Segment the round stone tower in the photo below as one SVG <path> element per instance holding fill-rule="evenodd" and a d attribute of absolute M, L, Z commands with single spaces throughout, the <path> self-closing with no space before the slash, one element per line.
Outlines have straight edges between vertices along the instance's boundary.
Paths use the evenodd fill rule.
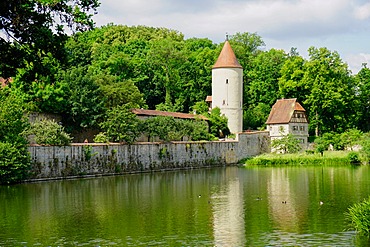
<path fill-rule="evenodd" d="M 228 119 L 228 126 L 231 132 L 234 133 L 242 132 L 243 114 L 242 108 L 243 102 L 243 69 L 237 60 L 235 55 L 228 40 L 227 39 L 216 62 L 212 68 L 212 108 L 219 107 L 221 111 Z"/>

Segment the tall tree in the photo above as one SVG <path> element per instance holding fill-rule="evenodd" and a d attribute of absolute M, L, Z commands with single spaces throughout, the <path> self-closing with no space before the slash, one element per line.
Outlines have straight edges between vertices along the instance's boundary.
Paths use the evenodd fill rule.
<path fill-rule="evenodd" d="M 304 69 L 305 59 L 297 54 L 290 53 L 287 59 L 283 65 L 280 72 L 281 76 L 279 79 L 279 93 L 282 98 L 297 98 L 298 102 L 302 103 L 307 97 L 310 92 L 309 88 L 303 82 L 304 73 L 305 73 Z"/>
<path fill-rule="evenodd" d="M 188 112 L 193 105 L 200 101 L 204 101 L 207 95 L 211 95 L 212 89 L 211 87 L 212 75 L 211 69 L 216 59 L 216 45 L 212 43 L 212 41 L 208 39 L 201 39 L 193 38 L 185 41 L 184 52 L 185 61 L 180 68 L 180 81 L 181 79 L 180 89 L 176 97 L 176 105 L 181 104 L 183 107 L 183 111 Z"/>
<path fill-rule="evenodd" d="M 244 107 L 245 111 L 244 118 L 244 128 L 247 129 L 251 128 L 252 129 L 263 126 L 268 116 L 271 107 L 280 96 L 279 93 L 279 86 L 278 81 L 281 76 L 281 68 L 285 62 L 287 57 L 286 53 L 282 50 L 271 49 L 271 50 L 264 52 L 260 52 L 252 61 L 250 65 L 250 70 L 248 71 L 249 85 L 244 85 Z"/>
<path fill-rule="evenodd" d="M 261 36 L 260 36 L 256 33 L 248 33 L 250 32 L 240 33 L 239 32 L 231 36 L 230 42 L 237 57 L 240 63 L 247 72 L 253 59 L 253 58 L 261 52 L 265 46 L 265 44 Z"/>
<path fill-rule="evenodd" d="M 34 70 L 29 79 L 43 72 L 48 69 L 42 63 L 44 57 L 50 54 L 54 57 L 61 59 L 65 57 L 63 47 L 66 36 L 65 31 L 68 27 L 72 32 L 88 30 L 93 27 L 92 15 L 100 5 L 98 0 L 86 0 L 82 1 L 76 0 L 21 0 L 17 1 L 9 0 L 4 0 L 0 2 L 0 33 L 0 56 L 5 63 L 0 64 L 0 76 L 7 77 L 15 75 L 16 69 L 30 63 L 34 63 Z"/>
<path fill-rule="evenodd" d="M 353 82 L 347 64 L 343 62 L 337 52 L 332 52 L 326 48 L 319 48 L 310 47 L 308 51 L 309 55 L 309 59 L 304 66 L 305 73 L 301 81 L 305 86 L 310 88 L 310 93 L 303 103 L 308 106 L 309 112 L 310 124 L 315 130 L 316 135 L 330 131 L 341 132 L 351 127 L 351 119 L 355 113 L 351 109 L 351 103 L 355 94 Z"/>
<path fill-rule="evenodd" d="M 356 110 L 356 116 L 358 119 L 358 128 L 363 131 L 367 132 L 370 131 L 369 118 L 370 120 L 370 69 L 366 66 L 368 65 L 364 64 L 363 67 L 358 73 L 355 77 L 357 102 L 358 102 Z"/>
<path fill-rule="evenodd" d="M 158 85 L 163 88 L 164 92 L 164 103 L 166 110 L 173 111 L 178 111 L 173 107 L 174 101 L 174 97 L 179 87 L 180 77 L 179 68 L 181 64 L 185 62 L 182 50 L 183 48 L 183 42 L 179 42 L 168 39 L 161 39 L 157 40 L 153 40 L 151 43 L 151 47 L 148 53 L 148 61 L 150 65 L 154 72 L 154 78 L 153 78 Z"/>

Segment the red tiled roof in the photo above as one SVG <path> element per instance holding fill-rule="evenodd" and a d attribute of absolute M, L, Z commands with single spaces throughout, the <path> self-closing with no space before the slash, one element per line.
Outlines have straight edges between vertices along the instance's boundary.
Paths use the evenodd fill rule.
<path fill-rule="evenodd" d="M 197 115 L 184 113 L 174 112 L 170 112 L 154 110 L 138 109 L 132 109 L 132 112 L 137 115 L 140 116 L 168 116 L 176 118 L 185 119 L 194 119 L 199 118 L 203 120 L 207 120 L 209 119 L 201 115 Z"/>
<path fill-rule="evenodd" d="M 290 122 L 293 115 L 294 111 L 300 111 L 305 112 L 305 110 L 297 101 L 296 103 L 296 98 L 292 98 L 294 99 L 283 99 L 277 100 L 277 101 L 273 106 L 266 122 L 266 124 L 279 124 L 288 123 Z"/>
<path fill-rule="evenodd" d="M 212 102 L 212 96 L 207 96 L 205 101 L 208 102 Z"/>
<path fill-rule="evenodd" d="M 234 52 L 233 51 L 229 42 L 230 41 L 226 41 L 220 54 L 216 62 L 212 68 L 242 68 L 236 57 Z"/>

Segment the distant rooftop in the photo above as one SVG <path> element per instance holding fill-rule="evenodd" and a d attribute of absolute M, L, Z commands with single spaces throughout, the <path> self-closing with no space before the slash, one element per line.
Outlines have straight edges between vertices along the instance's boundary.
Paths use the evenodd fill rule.
<path fill-rule="evenodd" d="M 296 97 L 292 99 L 280 99 L 274 104 L 272 108 L 269 116 L 266 122 L 266 124 L 281 124 L 288 123 L 290 122 L 294 112 L 295 111 L 305 112 L 305 109 L 296 101 Z"/>

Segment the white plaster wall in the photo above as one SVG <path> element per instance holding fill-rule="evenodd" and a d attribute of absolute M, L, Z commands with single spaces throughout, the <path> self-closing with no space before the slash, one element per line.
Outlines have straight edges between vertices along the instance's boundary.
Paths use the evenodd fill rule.
<path fill-rule="evenodd" d="M 243 95 L 243 69 L 239 68 L 216 68 L 212 70 L 212 108 L 219 107 L 222 113 L 228 118 L 229 128 L 232 133 L 238 133 L 242 131 L 242 127 L 243 115 L 242 109 L 243 101 L 242 103 Z"/>
<path fill-rule="evenodd" d="M 309 137 L 308 130 L 308 124 L 306 123 L 290 123 L 288 124 L 278 124 L 268 125 L 267 128 L 270 134 L 271 140 L 278 139 L 285 135 L 289 134 L 290 133 L 294 135 L 297 139 L 301 141 L 301 145 L 304 150 L 308 147 L 308 135 Z M 297 126 L 298 130 L 294 130 L 293 126 Z M 305 128 L 302 132 L 300 129 L 301 126 Z M 282 132 L 279 130 L 283 129 L 284 131 Z"/>
<path fill-rule="evenodd" d="M 280 137 L 289 133 L 290 128 L 289 124 L 272 124 L 267 126 L 267 130 L 269 131 L 270 135 L 271 138 L 276 137 Z"/>

